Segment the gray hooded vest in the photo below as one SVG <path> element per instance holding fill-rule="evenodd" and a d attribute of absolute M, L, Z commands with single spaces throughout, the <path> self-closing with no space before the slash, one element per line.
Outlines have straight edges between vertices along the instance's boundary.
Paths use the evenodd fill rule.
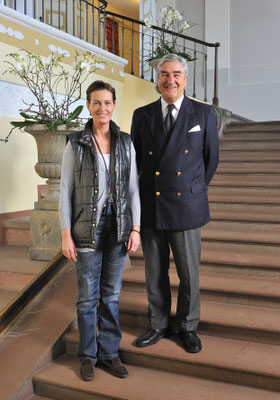
<path fill-rule="evenodd" d="M 95 248 L 95 239 L 98 193 L 98 166 L 97 153 L 91 137 L 92 127 L 92 118 L 87 123 L 83 131 L 70 134 L 69 139 L 71 143 L 75 157 L 74 184 L 72 199 L 72 227 L 71 231 L 76 247 L 81 248 Z M 120 243 L 128 240 L 132 226 L 132 221 L 130 207 L 128 203 L 128 193 L 130 172 L 131 156 L 131 139 L 129 135 L 120 131 L 118 126 L 112 121 L 110 121 L 111 143 L 111 150 L 110 167 L 112 190 L 114 200 L 113 207 L 115 212 L 117 225 L 117 241 Z"/>

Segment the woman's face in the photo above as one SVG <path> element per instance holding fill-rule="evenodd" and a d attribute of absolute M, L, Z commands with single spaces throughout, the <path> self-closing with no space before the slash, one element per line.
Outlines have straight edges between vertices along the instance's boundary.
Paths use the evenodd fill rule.
<path fill-rule="evenodd" d="M 105 89 L 103 90 L 98 90 L 91 92 L 90 97 L 90 102 L 87 101 L 87 107 L 90 112 L 95 124 L 107 124 L 111 120 L 112 114 L 114 110 L 116 105 L 113 101 L 113 96 L 111 92 Z"/>

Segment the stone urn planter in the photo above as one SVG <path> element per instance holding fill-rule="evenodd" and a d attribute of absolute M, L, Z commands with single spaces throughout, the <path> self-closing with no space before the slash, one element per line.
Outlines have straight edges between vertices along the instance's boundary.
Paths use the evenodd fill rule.
<path fill-rule="evenodd" d="M 58 208 L 60 187 L 61 167 L 63 153 L 66 146 L 66 135 L 73 131 L 78 131 L 83 128 L 70 128 L 65 125 L 61 125 L 55 133 L 50 132 L 43 123 L 23 128 L 26 132 L 31 134 L 35 139 L 37 145 L 38 157 L 38 161 L 34 168 L 38 175 L 43 178 L 47 179 L 48 191 L 46 197 L 34 203 L 34 208 L 30 213 L 31 237 L 30 258 L 33 260 L 51 260 L 61 249 L 61 240 L 59 216 Z"/>

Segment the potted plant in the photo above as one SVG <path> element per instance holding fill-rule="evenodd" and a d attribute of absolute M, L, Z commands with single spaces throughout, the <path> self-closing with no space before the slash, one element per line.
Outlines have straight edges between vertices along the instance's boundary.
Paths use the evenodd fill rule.
<path fill-rule="evenodd" d="M 3 73 L 18 76 L 29 89 L 34 97 L 34 103 L 27 104 L 23 101 L 28 107 L 20 110 L 20 114 L 24 119 L 24 121 L 14 121 L 10 123 L 13 127 L 5 139 L 0 139 L 0 141 L 7 142 L 12 132 L 15 128 L 22 128 L 34 125 L 43 124 L 51 132 L 56 132 L 59 126 L 64 125 L 67 127 L 77 127 L 81 122 L 78 118 L 84 106 L 78 106 L 73 111 L 73 104 L 81 98 L 81 89 L 83 82 L 87 79 L 88 75 L 92 73 L 98 68 L 102 68 L 103 64 L 97 61 L 94 56 L 89 52 L 85 52 L 80 56 L 76 51 L 72 74 L 68 72 L 63 64 L 65 58 L 64 54 L 57 56 L 52 53 L 47 57 L 25 50 L 20 50 L 15 53 L 9 53 L 5 62 L 8 64 L 8 69 Z M 64 92 L 64 95 L 58 95 L 59 91 Z"/>
<path fill-rule="evenodd" d="M 38 154 L 38 162 L 35 166 L 35 170 L 40 177 L 47 178 L 48 189 L 47 196 L 34 204 L 34 210 L 30 211 L 31 233 L 31 242 L 30 255 L 31 259 L 44 260 L 49 260 L 55 256 L 60 249 L 60 235 L 58 209 L 60 177 L 62 157 L 66 144 L 66 135 L 72 130 L 80 130 L 82 122 L 79 116 L 84 106 L 79 105 L 75 109 L 75 104 L 81 97 L 82 85 L 86 78 L 98 68 L 102 68 L 103 64 L 97 61 L 92 53 L 86 52 L 81 55 L 76 53 L 71 74 L 63 63 L 65 55 L 57 55 L 51 54 L 47 57 L 25 50 L 19 50 L 18 52 L 8 54 L 6 61 L 8 68 L 5 72 L 19 77 L 30 90 L 34 98 L 33 102 L 29 104 L 23 102 L 27 107 L 18 111 L 24 120 L 11 122 L 12 128 L 6 138 L 0 140 L 6 143 L 14 129 L 19 128 L 32 135 L 36 139 Z"/>
<path fill-rule="evenodd" d="M 184 49 L 178 42 L 179 37 L 175 33 L 183 33 L 197 24 L 193 22 L 189 21 L 183 21 L 183 15 L 171 6 L 166 6 L 161 9 L 161 26 L 162 30 L 156 32 L 156 42 L 155 46 L 152 50 L 148 61 L 151 66 L 156 67 L 158 60 L 168 53 L 176 54 L 187 59 L 187 61 L 194 61 L 195 59 L 188 52 L 184 51 Z M 152 23 L 149 18 L 145 18 L 144 21 L 145 25 L 150 28 L 152 27 Z"/>

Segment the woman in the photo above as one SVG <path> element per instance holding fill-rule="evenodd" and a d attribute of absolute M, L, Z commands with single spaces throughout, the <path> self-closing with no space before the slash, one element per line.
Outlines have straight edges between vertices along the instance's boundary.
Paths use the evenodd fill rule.
<path fill-rule="evenodd" d="M 63 156 L 61 179 L 60 212 L 62 239 L 62 252 L 66 258 L 75 261 L 78 287 L 77 316 L 80 338 L 78 355 L 81 362 L 80 374 L 84 380 L 92 380 L 94 376 L 94 365 L 98 361 L 115 375 L 121 378 L 127 377 L 128 373 L 118 356 L 121 334 L 118 318 L 119 306 L 119 298 L 122 282 L 122 273 L 127 253 L 135 252 L 140 242 L 140 205 L 135 156 L 135 151 L 129 135 L 120 131 L 118 127 L 111 119 L 116 103 L 115 89 L 109 84 L 102 81 L 95 81 L 87 88 L 87 107 L 93 117 L 87 123 L 83 131 L 71 134 Z M 99 335 L 97 340 L 97 325 Z"/>

